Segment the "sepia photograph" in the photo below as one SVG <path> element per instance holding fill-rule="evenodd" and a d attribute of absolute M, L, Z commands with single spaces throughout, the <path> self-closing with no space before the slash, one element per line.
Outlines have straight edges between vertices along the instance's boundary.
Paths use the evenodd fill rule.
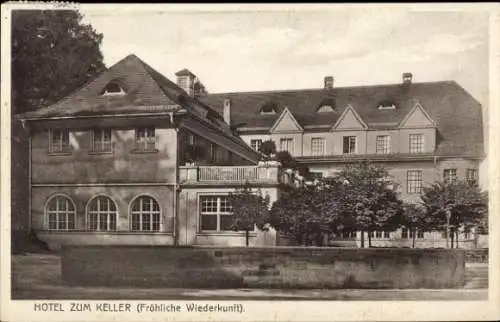
<path fill-rule="evenodd" d="M 2 71 L 2 113 L 2 267 L 2 299 L 3 320 L 41 320 L 82 319 L 86 313 L 103 320 L 149 319 L 151 313 L 172 320 L 232 320 L 282 320 L 278 313 L 257 315 L 259 305 L 273 312 L 273 306 L 295 314 L 287 320 L 329 320 L 328 311 L 316 316 L 312 310 L 316 301 L 337 306 L 375 301 L 372 311 L 387 304 L 428 302 L 435 310 L 463 303 L 471 306 L 471 318 L 491 317 L 492 303 L 499 296 L 488 286 L 498 279 L 498 268 L 492 268 L 492 187 L 499 175 L 489 168 L 497 161 L 489 154 L 492 105 L 492 40 L 491 7 L 440 8 L 412 6 L 284 5 L 132 5 L 20 4 L 2 5 Z M 309 317 L 299 315 L 297 307 L 309 307 Z M 13 312 L 15 303 L 26 309 Z"/>

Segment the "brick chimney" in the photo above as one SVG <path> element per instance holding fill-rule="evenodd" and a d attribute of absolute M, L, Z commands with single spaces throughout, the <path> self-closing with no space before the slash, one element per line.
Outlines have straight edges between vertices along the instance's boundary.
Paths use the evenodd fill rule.
<path fill-rule="evenodd" d="M 331 76 L 326 76 L 324 79 L 324 88 L 327 89 L 333 89 L 334 83 L 334 78 Z"/>
<path fill-rule="evenodd" d="M 408 84 L 408 85 L 412 83 L 412 77 L 413 77 L 412 73 L 407 72 L 402 74 L 402 83 L 404 84 Z"/>
<path fill-rule="evenodd" d="M 231 103 L 230 99 L 224 99 L 223 106 L 223 118 L 225 122 L 229 125 L 231 125 Z"/>
<path fill-rule="evenodd" d="M 189 96 L 194 96 L 194 85 L 196 80 L 196 76 L 191 72 L 187 69 L 182 69 L 175 74 L 177 77 L 177 85 L 183 89 Z"/>

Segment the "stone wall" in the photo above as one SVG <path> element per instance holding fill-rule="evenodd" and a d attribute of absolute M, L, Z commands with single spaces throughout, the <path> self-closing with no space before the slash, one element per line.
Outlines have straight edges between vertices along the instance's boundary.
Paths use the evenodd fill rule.
<path fill-rule="evenodd" d="M 244 287 L 257 288 L 384 288 L 428 288 L 433 289 L 463 287 L 465 274 L 464 250 L 428 249 L 358 249 L 336 248 L 301 248 L 293 247 L 259 248 L 182 247 L 98 246 L 69 246 L 62 249 L 62 274 L 64 281 L 72 285 L 203 288 L 240 288 Z"/>

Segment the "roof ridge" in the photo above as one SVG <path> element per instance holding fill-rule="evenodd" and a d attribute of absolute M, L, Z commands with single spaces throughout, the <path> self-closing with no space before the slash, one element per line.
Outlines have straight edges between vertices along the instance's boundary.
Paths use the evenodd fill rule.
<path fill-rule="evenodd" d="M 367 85 L 345 86 L 341 86 L 335 87 L 331 89 L 317 88 L 290 89 L 286 89 L 280 90 L 281 89 L 271 90 L 249 91 L 222 92 L 210 93 L 205 96 L 240 94 L 253 94 L 278 93 L 276 92 L 286 93 L 306 91 L 323 91 L 328 92 L 333 91 L 336 89 L 366 88 L 387 87 L 391 86 L 394 87 L 403 85 L 400 83 L 392 83 L 388 84 L 381 84 Z M 452 80 L 443 80 L 439 81 L 415 82 L 410 85 L 422 85 L 442 83 L 452 83 L 459 85 L 456 81 Z"/>

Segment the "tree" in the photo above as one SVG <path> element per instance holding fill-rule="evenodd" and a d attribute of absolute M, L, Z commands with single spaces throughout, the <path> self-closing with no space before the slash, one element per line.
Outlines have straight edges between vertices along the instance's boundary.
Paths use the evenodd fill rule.
<path fill-rule="evenodd" d="M 270 201 L 269 196 L 263 197 L 259 190 L 257 194 L 253 193 L 251 188 L 247 183 L 242 189 L 238 190 L 234 193 L 229 194 L 229 201 L 233 212 L 231 224 L 230 228 L 236 231 L 245 231 L 245 238 L 246 246 L 249 247 L 249 232 L 254 230 L 255 225 L 260 229 L 263 229 L 269 218 L 269 207 Z"/>
<path fill-rule="evenodd" d="M 12 90 L 13 114 L 23 112 L 51 104 L 60 99 L 81 86 L 92 77 L 105 69 L 103 58 L 100 48 L 103 36 L 95 31 L 91 25 L 82 24 L 82 17 L 77 11 L 69 10 L 20 10 L 12 12 Z"/>
<path fill-rule="evenodd" d="M 433 219 L 433 226 L 439 230 L 444 231 L 451 240 L 450 246 L 453 248 L 455 237 L 458 237 L 458 233 L 460 229 L 467 231 L 473 228 L 484 225 L 484 221 L 488 214 L 488 199 L 486 194 L 481 192 L 477 185 L 472 185 L 465 181 L 457 181 L 449 183 L 438 182 L 428 187 L 424 188 L 421 197 L 428 216 Z M 458 240 L 456 246 L 458 247 Z"/>
<path fill-rule="evenodd" d="M 17 10 L 12 12 L 12 43 L 11 54 L 12 62 L 12 81 L 11 108 L 12 115 L 29 111 L 49 105 L 59 100 L 82 85 L 97 74 L 105 69 L 103 58 L 100 48 L 103 36 L 95 31 L 90 25 L 82 24 L 82 17 L 77 11 L 67 10 Z M 17 252 L 28 246 L 27 242 L 31 237 L 26 235 L 29 225 L 29 212 L 27 208 L 28 184 L 28 159 L 29 150 L 28 136 L 18 122 L 12 121 L 12 166 L 11 170 L 12 194 L 12 229 L 13 251 Z"/>
<path fill-rule="evenodd" d="M 375 165 L 368 162 L 360 162 L 360 163 L 348 165 L 337 175 L 337 180 L 343 183 L 344 188 L 340 190 L 343 194 L 342 201 L 345 204 L 341 206 L 342 211 L 348 212 L 343 217 L 351 217 L 357 230 L 361 231 L 361 247 L 364 247 L 364 231 L 368 232 L 368 237 L 369 247 L 371 247 L 371 232 L 378 230 L 393 230 L 400 225 L 403 211 L 402 203 L 398 198 L 395 187 L 396 185 L 384 167 Z"/>
<path fill-rule="evenodd" d="M 274 141 L 270 140 L 267 140 L 263 142 L 262 143 L 259 150 L 259 151 L 267 157 L 265 158 L 269 158 L 272 156 L 270 155 L 276 154 L 276 146 Z"/>
<path fill-rule="evenodd" d="M 402 225 L 408 229 L 412 232 L 412 248 L 416 247 L 415 246 L 415 242 L 416 236 L 418 230 L 425 231 L 432 227 L 432 218 L 428 217 L 425 212 L 421 205 L 415 203 L 407 202 L 403 205 L 404 212 L 402 219 Z"/>
<path fill-rule="evenodd" d="M 276 160 L 280 162 L 281 166 L 286 169 L 297 169 L 297 163 L 295 159 L 291 155 L 288 151 L 281 151 L 277 153 L 276 154 Z"/>

